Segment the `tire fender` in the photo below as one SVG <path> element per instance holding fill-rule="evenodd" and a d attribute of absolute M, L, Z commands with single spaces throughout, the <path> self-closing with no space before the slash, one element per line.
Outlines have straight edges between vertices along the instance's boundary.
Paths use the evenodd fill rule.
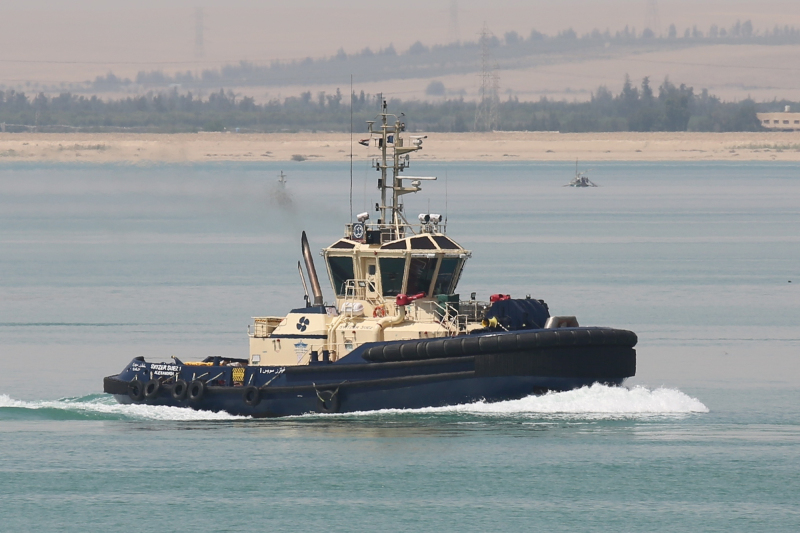
<path fill-rule="evenodd" d="M 129 397 L 135 402 L 140 402 L 144 399 L 145 389 L 144 383 L 137 379 L 128 383 L 127 387 Z"/>
<path fill-rule="evenodd" d="M 207 386 L 205 382 L 199 379 L 195 379 L 190 383 L 188 390 L 188 399 L 193 402 L 199 402 L 203 397 L 206 391 Z"/>
<path fill-rule="evenodd" d="M 161 388 L 161 382 L 157 379 L 152 379 L 145 383 L 144 388 L 144 396 L 146 400 L 151 400 L 156 398 Z"/>
<path fill-rule="evenodd" d="M 253 385 L 250 385 L 245 387 L 242 393 L 242 397 L 245 404 L 249 406 L 254 407 L 260 403 L 261 399 L 261 392 L 259 388 Z"/>
<path fill-rule="evenodd" d="M 172 388 L 172 397 L 176 400 L 182 401 L 186 398 L 188 391 L 188 386 L 187 382 L 179 378 L 175 383 Z"/>

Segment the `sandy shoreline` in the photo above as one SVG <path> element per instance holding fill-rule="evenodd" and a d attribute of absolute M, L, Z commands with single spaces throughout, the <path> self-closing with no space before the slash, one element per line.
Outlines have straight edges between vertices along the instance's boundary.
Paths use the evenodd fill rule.
<path fill-rule="evenodd" d="M 431 133 L 424 143 L 424 149 L 414 157 L 420 160 L 453 161 L 561 161 L 579 159 L 589 161 L 769 161 L 800 161 L 800 132 L 717 133 L 614 133 L 563 134 L 546 132 L 493 132 L 489 133 Z M 0 164 L 23 161 L 40 162 L 126 163 L 230 161 L 285 161 L 290 164 L 303 164 L 302 161 L 347 161 L 350 153 L 350 136 L 346 133 L 321 133 L 267 134 L 203 133 L 197 134 L 129 134 L 113 133 L 91 134 L 0 133 Z M 376 152 L 354 143 L 354 160 L 368 160 Z M 355 142 L 367 135 L 359 133 L 353 136 Z"/>

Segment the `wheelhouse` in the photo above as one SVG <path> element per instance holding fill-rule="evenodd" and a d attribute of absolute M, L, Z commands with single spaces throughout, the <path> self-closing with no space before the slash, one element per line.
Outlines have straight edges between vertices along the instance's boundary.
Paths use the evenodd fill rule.
<path fill-rule="evenodd" d="M 353 286 L 364 289 L 366 293 L 389 299 L 401 294 L 424 294 L 426 298 L 453 294 L 470 253 L 444 234 L 434 234 L 413 235 L 381 244 L 368 244 L 344 238 L 325 249 L 323 253 L 334 293 L 339 300 L 348 296 L 348 287 Z"/>

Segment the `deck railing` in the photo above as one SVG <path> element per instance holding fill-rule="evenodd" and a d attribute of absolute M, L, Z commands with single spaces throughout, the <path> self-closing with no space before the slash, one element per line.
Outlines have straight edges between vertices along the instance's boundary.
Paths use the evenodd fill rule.
<path fill-rule="evenodd" d="M 248 335 L 255 338 L 267 338 L 284 319 L 284 317 L 254 317 L 254 323 L 252 333 L 248 324 Z"/>

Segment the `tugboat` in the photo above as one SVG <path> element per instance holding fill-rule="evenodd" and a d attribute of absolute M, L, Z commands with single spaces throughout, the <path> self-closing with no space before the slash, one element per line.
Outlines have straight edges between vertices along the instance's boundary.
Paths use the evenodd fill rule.
<path fill-rule="evenodd" d="M 564 186 L 577 187 L 599 187 L 591 181 L 588 177 L 588 171 L 578 172 L 578 161 L 576 158 L 576 167 L 575 176 L 572 181 Z"/>
<path fill-rule="evenodd" d="M 372 165 L 379 171 L 380 204 L 376 204 L 377 221 L 372 222 L 367 211 L 345 225 L 343 236 L 321 252 L 335 297 L 333 306 L 325 303 L 306 234 L 302 233 L 301 246 L 308 282 L 299 261 L 298 267 L 305 292 L 305 304 L 283 316 L 256 317 L 249 330 L 249 355 L 240 359 L 209 357 L 201 361 L 148 362 L 142 357 L 134 358 L 119 374 L 104 378 L 104 390 L 121 403 L 185 407 L 256 417 L 273 417 L 311 413 L 342 413 L 388 409 L 406 409 L 514 399 L 550 391 L 565 391 L 597 383 L 617 385 L 635 374 L 637 337 L 633 332 L 603 327 L 581 327 L 574 316 L 551 316 L 544 301 L 495 293 L 487 302 L 477 301 L 474 293 L 464 301 L 455 290 L 471 253 L 447 234 L 446 223 L 438 213 L 422 213 L 414 223 L 407 221 L 401 197 L 421 191 L 421 182 L 437 178 L 405 176 L 410 154 L 421 150 L 425 136 L 402 137 L 405 127 L 401 117 L 388 113 L 384 102 L 378 121 L 368 121 L 369 142 L 363 143 L 380 150 Z"/>

